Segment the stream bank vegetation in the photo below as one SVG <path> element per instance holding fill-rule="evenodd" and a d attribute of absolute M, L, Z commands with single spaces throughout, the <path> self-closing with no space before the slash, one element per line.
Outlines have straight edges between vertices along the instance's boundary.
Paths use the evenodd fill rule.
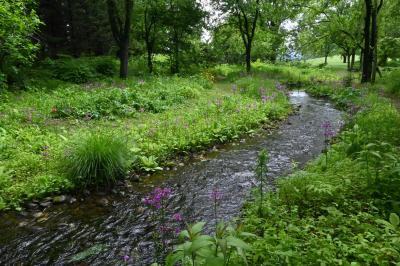
<path fill-rule="evenodd" d="M 260 156 L 257 174 L 260 181 L 259 196 L 245 207 L 242 218 L 236 227 L 216 223 L 214 236 L 202 235 L 203 223 L 191 225 L 179 235 L 183 242 L 167 260 L 167 264 L 200 265 L 250 264 L 254 265 L 289 264 L 399 265 L 400 172 L 399 168 L 400 120 L 398 110 L 381 95 L 388 95 L 399 102 L 400 92 L 400 17 L 399 0 L 276 1 L 258 0 L 153 0 L 108 0 L 104 1 L 50 0 L 0 0 L 0 210 L 21 210 L 24 203 L 70 192 L 108 187 L 122 179 L 175 167 L 177 159 L 225 142 L 237 140 L 262 128 L 271 128 L 293 111 L 286 95 L 290 89 L 305 88 L 311 95 L 328 98 L 350 115 L 340 135 L 333 136 L 328 121 L 323 125 L 326 148 L 323 154 L 304 169 L 276 181 L 276 191 L 264 191 L 268 182 L 267 153 Z M 158 210 L 157 200 L 166 198 L 171 192 L 157 189 L 146 205 Z M 215 191 L 213 205 L 217 222 L 218 197 Z M 177 214 L 173 219 L 183 225 L 182 217 Z M 165 254 L 165 243 L 161 243 L 161 253 Z M 126 264 L 131 263 L 129 256 L 123 258 Z"/>
<path fill-rule="evenodd" d="M 399 215 L 400 205 L 398 188 L 400 184 L 400 152 L 398 148 L 400 141 L 400 113 L 388 100 L 378 95 L 375 87 L 353 88 L 339 88 L 318 85 L 309 87 L 308 93 L 320 97 L 328 97 L 337 105 L 346 110 L 348 114 L 344 128 L 337 136 L 333 136 L 327 122 L 323 124 L 324 134 L 320 137 L 327 140 L 333 137 L 325 153 L 310 163 L 302 170 L 298 170 L 288 176 L 275 180 L 275 189 L 266 193 L 259 193 L 263 183 L 254 191 L 256 200 L 247 202 L 244 208 L 242 217 L 237 221 L 237 229 L 231 229 L 242 241 L 240 247 L 230 246 L 226 252 L 212 252 L 214 245 L 211 238 L 203 237 L 190 244 L 186 243 L 170 255 L 169 259 L 175 261 L 177 255 L 185 251 L 186 259 L 182 265 L 213 265 L 213 261 L 218 261 L 217 265 L 305 265 L 336 264 L 371 265 L 395 265 L 400 259 L 400 222 Z M 256 176 L 260 176 L 266 169 L 266 155 L 265 151 L 259 154 Z M 220 240 L 219 245 L 226 247 L 226 240 Z"/>
<path fill-rule="evenodd" d="M 47 82 L 49 89 L 38 88 L 33 79 L 32 85 L 23 92 L 6 92 L 1 95 L 1 157 L 2 181 L 0 203 L 1 208 L 18 208 L 25 200 L 41 198 L 51 194 L 102 186 L 113 183 L 116 179 L 134 173 L 158 171 L 165 167 L 174 166 L 174 157 L 178 155 L 188 155 L 194 151 L 211 147 L 216 144 L 238 139 L 242 134 L 251 133 L 262 125 L 270 127 L 290 113 L 291 109 L 284 91 L 271 80 L 255 77 L 238 77 L 231 82 L 214 83 L 202 76 L 186 77 L 150 77 L 142 79 L 114 80 L 76 85 L 69 83 L 51 81 Z M 209 72 L 207 78 L 213 75 Z"/>

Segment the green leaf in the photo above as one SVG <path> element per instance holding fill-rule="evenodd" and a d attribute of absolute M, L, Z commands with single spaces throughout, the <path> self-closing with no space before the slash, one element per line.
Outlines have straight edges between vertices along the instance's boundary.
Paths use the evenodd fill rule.
<path fill-rule="evenodd" d="M 178 261 L 183 260 L 184 253 L 181 251 L 177 251 L 179 252 L 176 252 L 167 256 L 166 261 L 166 266 L 171 266 L 175 265 Z"/>
<path fill-rule="evenodd" d="M 210 266 L 219 266 L 224 265 L 224 258 L 220 257 L 208 257 L 206 260 L 206 261 L 205 265 Z"/>
<path fill-rule="evenodd" d="M 399 226 L 400 222 L 400 220 L 398 215 L 394 213 L 391 213 L 390 216 L 389 220 L 392 225 L 396 227 Z"/>
<path fill-rule="evenodd" d="M 245 250 L 250 250 L 253 248 L 248 244 L 246 243 L 242 240 L 238 238 L 232 236 L 228 236 L 227 238 L 227 242 L 228 246 L 231 246 L 241 248 Z"/>
<path fill-rule="evenodd" d="M 198 250 L 214 244 L 211 237 L 209 236 L 204 235 L 197 238 L 192 242 L 191 248 L 190 248 L 192 252 L 196 252 Z"/>
<path fill-rule="evenodd" d="M 190 230 L 192 234 L 197 234 L 201 232 L 202 231 L 205 224 L 205 222 L 199 222 L 197 223 L 191 227 L 191 230 Z"/>

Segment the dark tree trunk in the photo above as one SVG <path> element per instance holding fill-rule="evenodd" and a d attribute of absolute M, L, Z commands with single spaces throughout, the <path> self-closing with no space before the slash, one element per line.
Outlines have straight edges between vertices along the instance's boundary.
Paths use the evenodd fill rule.
<path fill-rule="evenodd" d="M 259 5 L 260 0 L 257 0 L 256 3 L 257 6 L 255 12 L 254 17 L 252 21 L 249 20 L 249 18 L 245 12 L 241 7 L 240 5 L 235 8 L 237 8 L 236 12 L 236 16 L 238 20 L 239 28 L 245 49 L 245 52 L 246 70 L 248 74 L 251 70 L 251 54 L 252 42 L 254 37 L 258 19 L 259 17 L 260 12 Z"/>
<path fill-rule="evenodd" d="M 352 50 L 351 59 L 351 63 L 350 70 L 352 71 L 354 70 L 355 60 L 356 50 L 354 47 Z"/>
<path fill-rule="evenodd" d="M 172 59 L 171 72 L 172 74 L 176 74 L 179 73 L 180 67 L 180 60 L 179 56 L 180 48 L 179 42 L 180 43 L 179 33 L 175 31 L 174 30 L 173 44 Z"/>
<path fill-rule="evenodd" d="M 360 70 L 362 73 L 363 69 L 363 60 L 364 54 L 363 49 L 361 49 L 360 54 Z"/>
<path fill-rule="evenodd" d="M 249 43 L 246 47 L 246 70 L 248 74 L 251 70 L 251 43 Z"/>
<path fill-rule="evenodd" d="M 107 0 L 107 4 L 110 24 L 112 32 L 114 39 L 119 48 L 118 56 L 120 60 L 120 78 L 126 79 L 128 74 L 129 51 L 130 43 L 130 36 L 132 20 L 133 10 L 133 0 L 125 0 L 124 3 L 125 3 L 124 8 L 125 15 L 124 19 L 120 17 L 117 6 L 114 0 Z"/>
<path fill-rule="evenodd" d="M 348 71 L 351 71 L 351 55 L 349 52 L 347 55 L 347 67 Z"/>
<path fill-rule="evenodd" d="M 325 53 L 324 64 L 327 65 L 328 61 L 328 55 L 326 54 Z"/>
<path fill-rule="evenodd" d="M 347 59 L 346 54 L 342 54 L 343 59 L 343 63 L 347 63 Z"/>
<path fill-rule="evenodd" d="M 372 52 L 373 52 L 370 46 L 371 38 L 371 34 L 370 28 L 371 28 L 372 6 L 372 0 L 365 0 L 366 11 L 364 21 L 364 51 L 362 75 L 361 82 L 364 83 L 369 82 L 371 81 L 372 65 Z"/>
<path fill-rule="evenodd" d="M 129 54 L 129 41 L 123 43 L 120 51 L 120 78 L 124 78 L 123 79 L 127 78 L 128 72 Z"/>
<path fill-rule="evenodd" d="M 152 55 L 153 57 L 152 53 L 153 54 L 151 50 L 152 49 L 147 49 L 147 61 L 148 69 L 150 74 L 153 73 L 153 64 Z"/>

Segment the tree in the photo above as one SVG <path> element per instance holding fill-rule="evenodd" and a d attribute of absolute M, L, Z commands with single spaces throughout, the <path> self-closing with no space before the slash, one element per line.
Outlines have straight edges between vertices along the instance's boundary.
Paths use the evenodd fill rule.
<path fill-rule="evenodd" d="M 129 52 L 131 31 L 133 11 L 133 7 L 134 3 L 133 0 L 123 0 L 124 4 L 122 10 L 119 8 L 115 0 L 107 0 L 107 7 L 111 29 L 114 39 L 118 47 L 118 51 L 117 53 L 120 60 L 120 78 L 126 79 L 128 72 Z M 119 15 L 122 12 L 124 12 L 124 16 Z"/>
<path fill-rule="evenodd" d="M 245 53 L 246 71 L 249 72 L 251 71 L 251 54 L 253 42 L 257 26 L 258 21 L 260 16 L 260 0 L 222 0 L 224 1 L 215 0 L 214 3 L 224 12 L 231 16 L 239 31 L 245 48 Z"/>
<path fill-rule="evenodd" d="M 375 74 L 377 69 L 378 41 L 378 14 L 381 9 L 383 4 L 383 0 L 377 1 L 379 0 L 365 0 L 365 7 L 364 30 L 364 40 L 363 59 L 362 76 L 361 81 L 362 83 L 371 82 L 375 82 Z"/>
<path fill-rule="evenodd" d="M 380 25 L 379 36 L 380 36 L 379 41 L 378 61 L 378 65 L 386 65 L 389 58 L 394 59 L 400 58 L 400 9 L 398 8 L 400 5 L 400 0 L 387 0 L 384 5 L 382 9 L 381 21 Z"/>
<path fill-rule="evenodd" d="M 190 39 L 194 36 L 199 40 L 202 31 L 204 19 L 206 15 L 206 12 L 202 10 L 201 5 L 195 0 L 168 0 L 166 3 L 166 9 L 163 24 L 166 28 L 168 36 L 168 42 L 165 48 L 170 57 L 171 63 L 171 73 L 179 73 L 180 69 L 180 63 L 182 59 L 182 55 L 181 53 L 183 49 L 190 47 Z"/>
<path fill-rule="evenodd" d="M 137 8 L 140 18 L 140 25 L 141 37 L 145 43 L 147 58 L 147 64 L 149 73 L 153 73 L 153 55 L 155 51 L 156 47 L 156 42 L 159 41 L 162 34 L 161 30 L 163 26 L 164 15 L 166 11 L 165 1 L 161 0 L 142 0 L 138 2 L 138 8 Z"/>
<path fill-rule="evenodd" d="M 0 0 L 0 88 L 7 84 L 9 85 L 16 81 L 14 78 L 18 73 L 19 67 L 30 64 L 35 59 L 35 53 L 39 47 L 36 41 L 34 41 L 34 34 L 41 23 L 34 9 L 35 5 L 34 1 L 26 0 Z"/>
<path fill-rule="evenodd" d="M 290 19 L 294 19 L 301 11 L 304 0 L 288 0 L 284 1 L 274 0 L 265 0 L 261 2 L 261 7 L 260 20 L 263 27 L 270 32 L 270 39 L 272 52 L 269 56 L 269 60 L 274 63 L 277 60 L 279 49 L 285 41 L 288 32 L 283 26 L 285 21 Z"/>

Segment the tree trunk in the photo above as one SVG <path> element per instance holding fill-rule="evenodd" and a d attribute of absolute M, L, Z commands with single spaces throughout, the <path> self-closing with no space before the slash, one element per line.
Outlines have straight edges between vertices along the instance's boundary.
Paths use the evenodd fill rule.
<path fill-rule="evenodd" d="M 346 54 L 342 54 L 343 59 L 343 63 L 347 63 L 347 59 Z"/>
<path fill-rule="evenodd" d="M 354 70 L 355 60 L 356 49 L 354 47 L 352 50 L 351 59 L 351 63 L 350 70 L 352 71 Z"/>
<path fill-rule="evenodd" d="M 247 73 L 250 73 L 251 69 L 251 43 L 250 41 L 246 47 L 246 69 Z"/>
<path fill-rule="evenodd" d="M 361 82 L 364 83 L 369 82 L 371 81 L 372 63 L 372 51 L 370 46 L 371 38 L 371 34 L 370 28 L 371 28 L 372 6 L 372 0 L 365 0 L 366 10 L 364 21 L 364 49 L 363 68 Z"/>
<path fill-rule="evenodd" d="M 180 64 L 179 54 L 180 50 L 179 43 L 179 37 L 178 32 L 174 31 L 173 44 L 172 59 L 171 72 L 172 74 L 176 74 L 179 73 Z"/>
<path fill-rule="evenodd" d="M 120 60 L 120 78 L 124 78 L 123 79 L 127 78 L 128 72 L 129 53 L 129 41 L 124 42 L 126 43 L 121 44 L 120 55 L 119 54 Z"/>
<path fill-rule="evenodd" d="M 325 54 L 324 64 L 327 65 L 328 61 L 328 56 L 329 55 Z"/>
<path fill-rule="evenodd" d="M 113 36 L 115 41 L 119 48 L 118 56 L 120 60 L 120 78 L 125 79 L 127 78 L 129 57 L 130 38 L 133 10 L 133 0 L 125 0 L 124 10 L 125 12 L 125 17 L 124 19 L 119 16 L 117 6 L 114 0 L 107 0 L 107 6 L 110 24 Z M 124 23 L 121 22 L 124 21 Z"/>
<path fill-rule="evenodd" d="M 150 74 L 153 73 L 153 68 L 152 53 L 151 49 L 147 49 L 147 61 L 148 69 Z"/>
<path fill-rule="evenodd" d="M 351 71 L 351 55 L 349 52 L 347 55 L 347 70 L 350 71 Z"/>
<path fill-rule="evenodd" d="M 360 54 L 360 72 L 363 72 L 363 60 L 364 54 L 363 49 L 361 49 Z"/>
<path fill-rule="evenodd" d="M 371 53 L 372 61 L 371 80 L 372 84 L 373 83 L 375 82 L 376 74 L 377 62 L 376 58 L 377 52 L 376 50 L 377 46 L 377 11 L 376 0 L 374 0 L 375 3 L 373 8 L 372 15 L 372 20 L 371 25 L 372 23 L 371 30 L 371 44 L 370 46 L 372 50 L 372 55 Z"/>

